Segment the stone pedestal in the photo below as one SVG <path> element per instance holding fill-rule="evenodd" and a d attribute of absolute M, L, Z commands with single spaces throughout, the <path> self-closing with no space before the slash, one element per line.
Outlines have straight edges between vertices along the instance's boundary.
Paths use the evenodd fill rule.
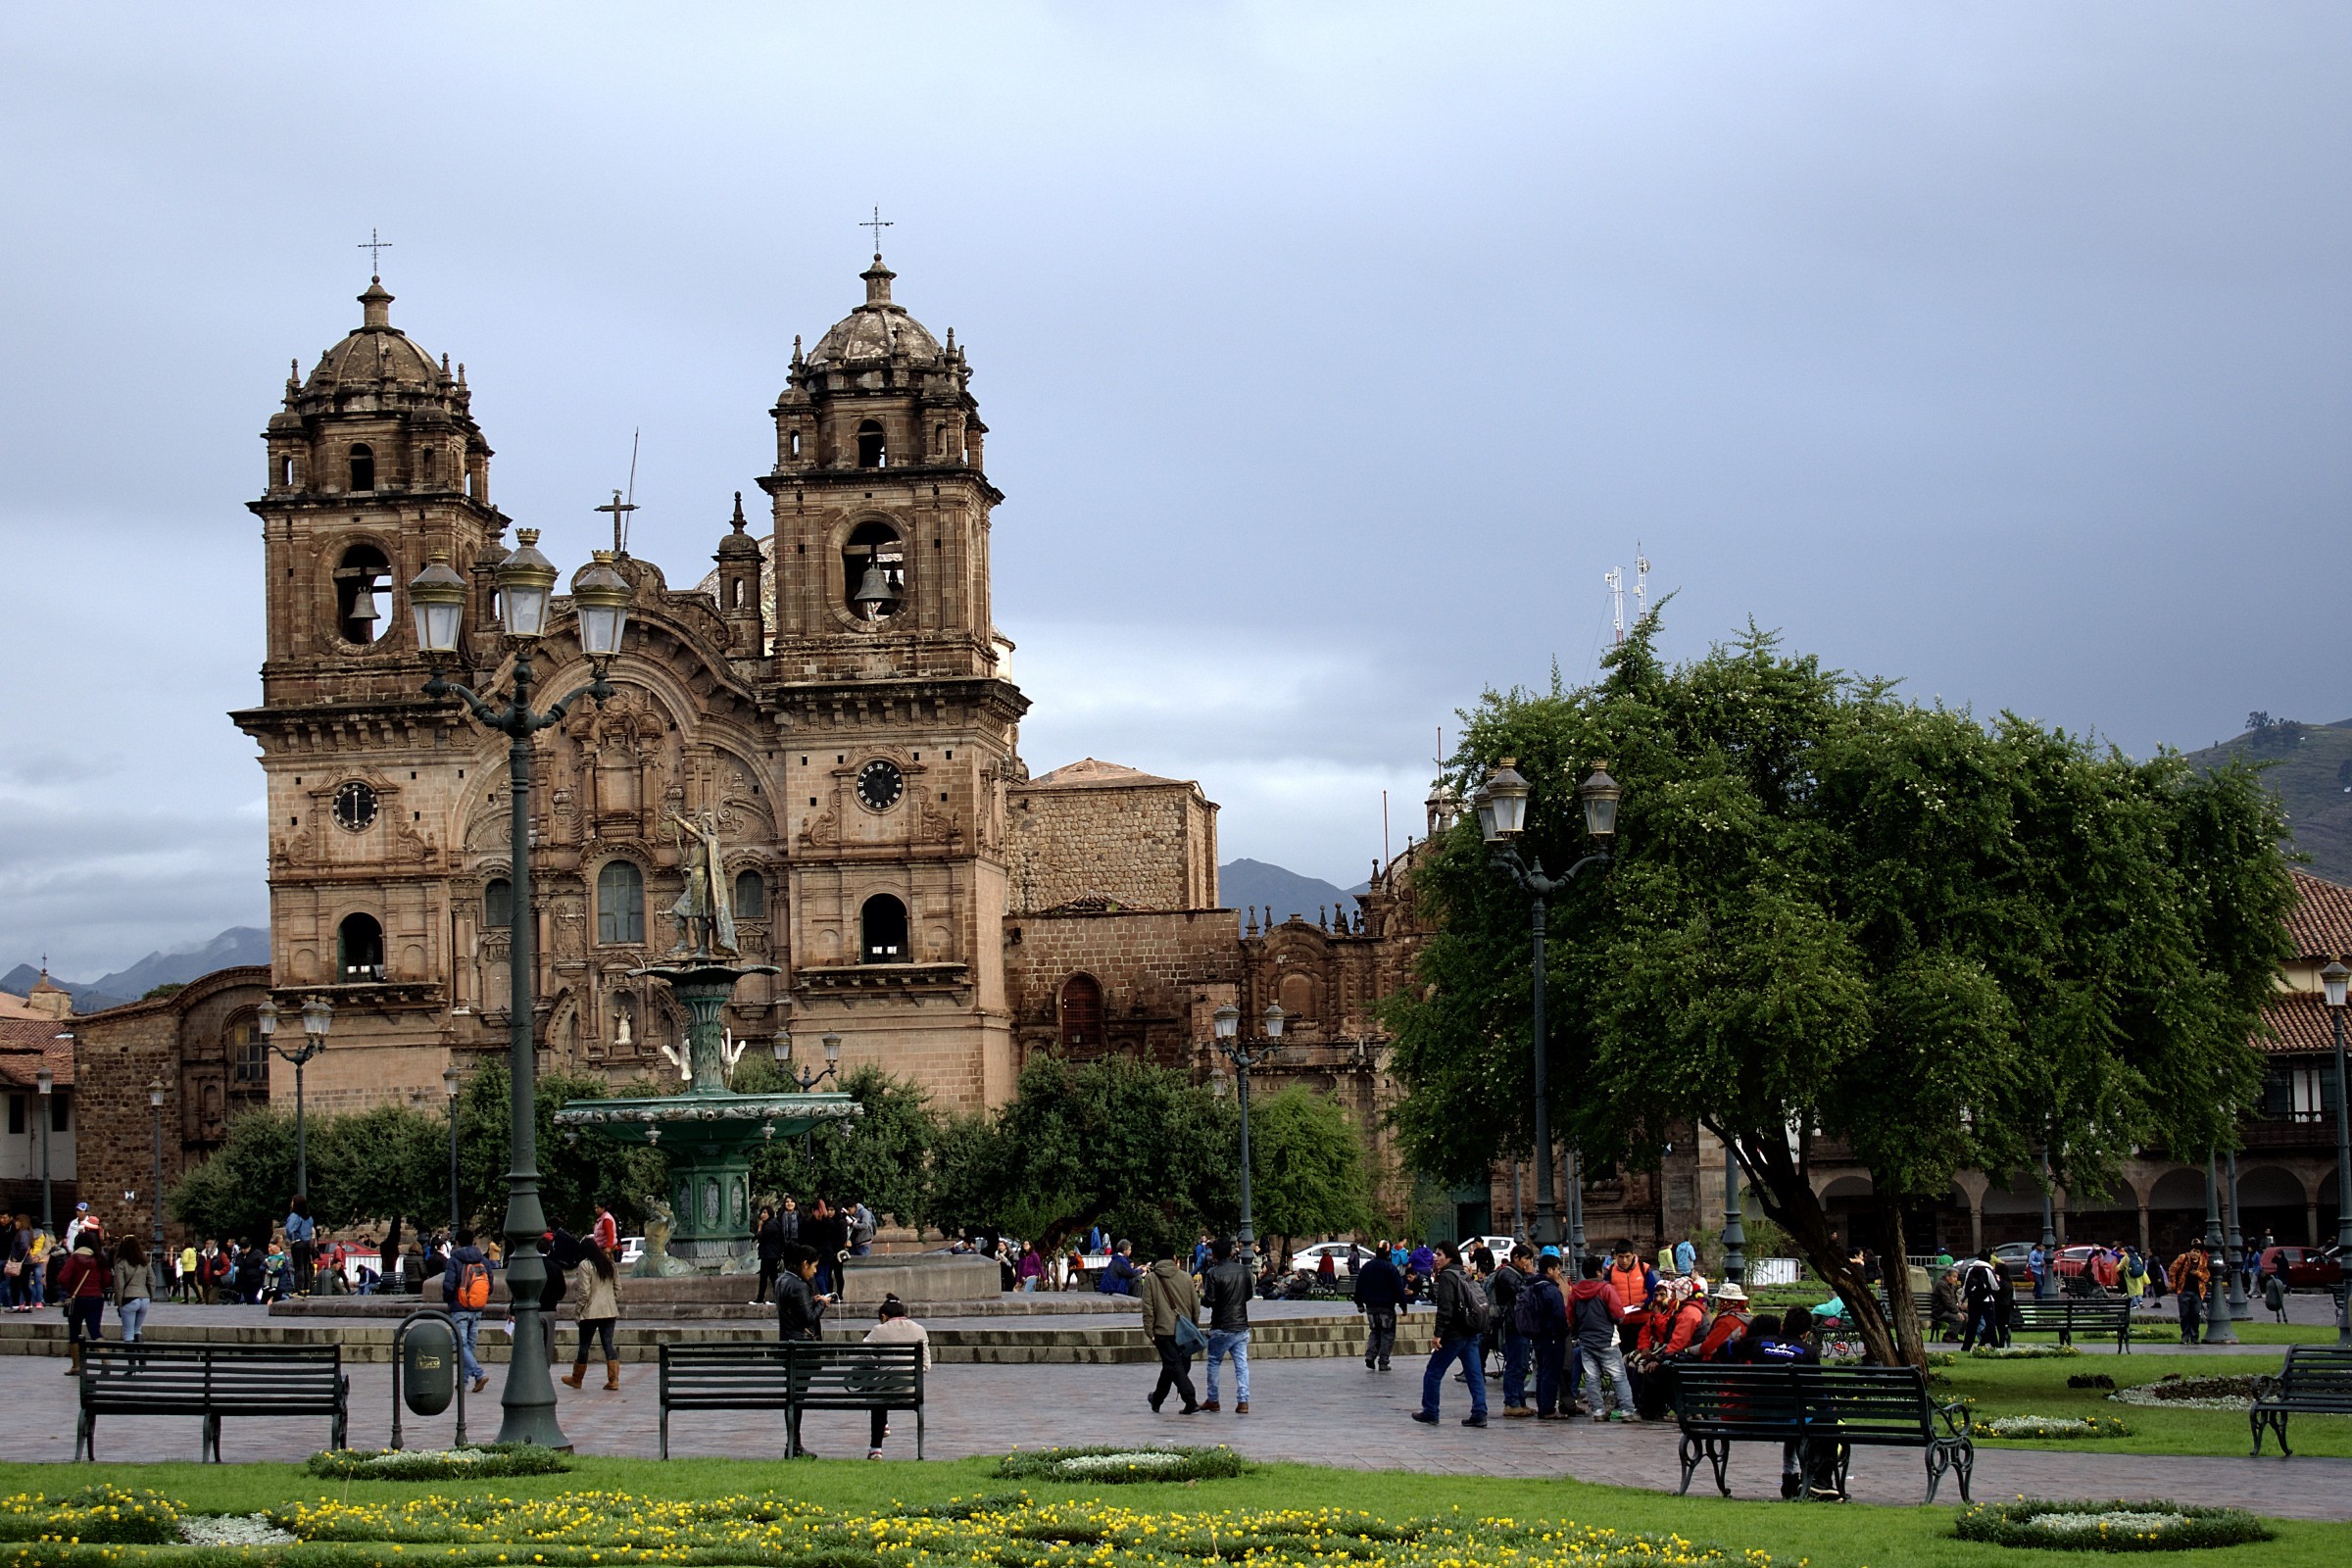
<path fill-rule="evenodd" d="M 973 1253 L 927 1252 L 854 1256 L 845 1263 L 842 1296 L 845 1302 L 879 1302 L 892 1294 L 909 1302 L 998 1301 L 1002 1297 L 1000 1265 L 990 1257 Z"/>

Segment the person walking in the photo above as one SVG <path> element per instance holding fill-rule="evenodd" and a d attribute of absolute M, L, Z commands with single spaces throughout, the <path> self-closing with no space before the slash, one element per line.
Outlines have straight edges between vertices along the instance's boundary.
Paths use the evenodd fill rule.
<path fill-rule="evenodd" d="M 283 1228 L 290 1256 L 292 1292 L 306 1296 L 312 1293 L 316 1247 L 316 1227 L 306 1195 L 297 1194 L 290 1200 Z"/>
<path fill-rule="evenodd" d="M 751 1304 L 769 1304 L 786 1242 L 783 1228 L 772 1205 L 762 1205 L 760 1211 L 756 1234 L 759 1273 L 755 1296 Z"/>
<path fill-rule="evenodd" d="M 97 1238 L 85 1227 L 60 1269 L 57 1288 L 64 1300 L 69 1329 L 71 1362 L 66 1375 L 76 1376 L 81 1372 L 85 1346 L 101 1342 L 103 1313 L 112 1283 L 112 1272 L 96 1255 Z"/>
<path fill-rule="evenodd" d="M 1195 1342 L 1199 1342 L 1199 1292 L 1195 1281 L 1183 1264 L 1181 1244 L 1171 1239 L 1162 1255 L 1144 1272 L 1141 1298 L 1143 1328 L 1159 1355 L 1160 1374 L 1147 1404 L 1157 1414 L 1171 1390 L 1181 1396 L 1183 1415 L 1198 1413 L 1200 1405 L 1190 1373 Z"/>
<path fill-rule="evenodd" d="M 1202 1408 L 1212 1412 L 1220 1411 L 1219 1375 L 1221 1361 L 1230 1356 L 1234 1369 L 1237 1416 L 1250 1414 L 1250 1326 L 1248 1310 L 1254 1287 L 1248 1263 L 1238 1254 L 1232 1238 L 1219 1238 L 1212 1246 L 1213 1262 L 1202 1277 L 1201 1296 L 1210 1315 L 1207 1340 L 1206 1397 Z"/>
<path fill-rule="evenodd" d="M 1591 1418 L 1596 1422 L 1610 1418 L 1606 1400 L 1612 1388 L 1618 1398 L 1617 1420 L 1631 1422 L 1640 1420 L 1618 1332 L 1628 1313 L 1614 1284 L 1603 1275 L 1601 1258 L 1589 1256 L 1583 1263 L 1583 1276 L 1570 1295 L 1572 1317 Z"/>
<path fill-rule="evenodd" d="M 908 1315 L 904 1302 L 894 1294 L 886 1296 L 879 1312 L 880 1322 L 863 1337 L 866 1344 L 919 1345 L 920 1348 L 919 1363 L 926 1375 L 933 1364 L 927 1331 Z M 868 1460 L 881 1460 L 882 1445 L 888 1434 L 887 1412 L 880 1409 L 870 1411 Z"/>
<path fill-rule="evenodd" d="M 126 1236 L 117 1248 L 112 1270 L 112 1294 L 116 1304 L 122 1342 L 127 1344 L 139 1342 L 152 1295 L 151 1265 L 143 1245 L 137 1238 Z"/>
<path fill-rule="evenodd" d="M 812 1342 L 821 1339 L 822 1316 L 834 1298 L 815 1288 L 818 1266 L 815 1250 L 805 1244 L 796 1244 L 785 1253 L 784 1268 L 776 1281 L 775 1294 L 780 1342 Z"/>
<path fill-rule="evenodd" d="M 7 1308 L 16 1312 L 30 1312 L 36 1302 L 32 1283 L 36 1268 L 32 1255 L 33 1232 L 28 1215 L 18 1215 L 11 1217 L 5 1269 Z"/>
<path fill-rule="evenodd" d="M 576 1244 L 580 1259 L 576 1270 L 579 1298 L 577 1325 L 578 1342 L 571 1373 L 561 1381 L 575 1390 L 581 1388 L 590 1362 L 591 1340 L 601 1341 L 607 1375 L 606 1390 L 618 1391 L 619 1367 L 615 1337 L 618 1309 L 617 1272 L 610 1255 L 592 1240 Z"/>
<path fill-rule="evenodd" d="M 1980 1344 L 1990 1347 L 1997 1343 L 1996 1310 L 1997 1284 L 1994 1264 L 1979 1257 L 1965 1266 L 1961 1283 L 1964 1310 L 1964 1326 L 1960 1341 L 1962 1352 L 1966 1353 Z"/>
<path fill-rule="evenodd" d="M 1367 1371 L 1389 1372 L 1396 1335 L 1397 1312 L 1410 1298 L 1404 1277 L 1386 1244 L 1356 1271 L 1352 1294 L 1354 1303 L 1367 1319 L 1367 1336 L 1363 1361 Z"/>
<path fill-rule="evenodd" d="M 1527 1376 L 1535 1340 L 1521 1325 L 1520 1304 L 1535 1276 L 1534 1251 L 1526 1243 L 1515 1244 L 1508 1257 L 1495 1270 L 1489 1284 L 1492 1317 L 1501 1338 L 1503 1409 L 1504 1418 L 1529 1418 L 1533 1413 L 1527 1402 Z"/>
<path fill-rule="evenodd" d="M 442 1275 L 444 1303 L 456 1325 L 463 1374 L 472 1381 L 468 1392 L 478 1394 L 487 1386 L 487 1376 L 477 1359 L 478 1334 L 482 1313 L 490 1301 L 490 1267 L 485 1253 L 475 1245 L 472 1231 L 461 1229 L 456 1238 L 457 1245 Z"/>
<path fill-rule="evenodd" d="M 1472 1410 L 1462 1425 L 1483 1428 L 1489 1421 L 1482 1351 L 1491 1314 L 1485 1293 L 1470 1281 L 1463 1268 L 1458 1247 L 1452 1242 L 1439 1242 L 1433 1250 L 1434 1276 L 1431 1289 L 1436 1310 L 1436 1347 L 1425 1368 L 1420 1408 L 1412 1413 L 1416 1421 L 1434 1426 L 1438 1421 L 1443 1380 L 1458 1363 L 1471 1396 Z"/>

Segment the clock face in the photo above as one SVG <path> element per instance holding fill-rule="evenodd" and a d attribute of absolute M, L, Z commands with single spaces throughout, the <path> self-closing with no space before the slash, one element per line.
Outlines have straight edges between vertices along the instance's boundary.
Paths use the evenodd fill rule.
<path fill-rule="evenodd" d="M 375 791 L 365 782 L 351 781 L 340 787 L 334 797 L 332 810 L 337 823 L 349 830 L 358 831 L 368 827 L 376 817 L 379 800 Z"/>
<path fill-rule="evenodd" d="M 898 802 L 904 791 L 904 778 L 898 766 L 888 760 L 876 759 L 863 765 L 858 777 L 857 790 L 859 800 L 868 808 L 878 811 L 887 809 Z"/>

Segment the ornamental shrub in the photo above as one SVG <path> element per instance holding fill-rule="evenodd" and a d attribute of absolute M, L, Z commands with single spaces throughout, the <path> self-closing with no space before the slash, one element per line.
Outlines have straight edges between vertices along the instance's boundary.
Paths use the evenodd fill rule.
<path fill-rule="evenodd" d="M 2007 1503 L 1980 1504 L 1960 1512 L 1953 1532 L 1958 1539 L 2010 1547 L 2118 1552 L 2190 1550 L 2233 1545 L 2269 1540 L 2273 1533 L 2257 1517 L 2242 1509 L 2205 1505 L 2183 1505 L 2162 1500 L 2075 1501 L 2022 1498 Z"/>
<path fill-rule="evenodd" d="M 564 1455 L 536 1445 L 490 1445 L 439 1450 L 341 1449 L 315 1452 L 305 1464 L 309 1474 L 324 1478 L 392 1481 L 427 1481 L 457 1478 L 481 1478 L 566 1473 L 573 1467 Z"/>

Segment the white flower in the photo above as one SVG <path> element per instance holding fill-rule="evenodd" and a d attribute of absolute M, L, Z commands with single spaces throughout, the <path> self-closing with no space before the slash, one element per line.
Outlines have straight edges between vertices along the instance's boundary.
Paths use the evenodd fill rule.
<path fill-rule="evenodd" d="M 2030 1528 L 2058 1532 L 2091 1532 L 2103 1527 L 2111 1531 L 2136 1535 L 2165 1531 L 2187 1523 L 2186 1515 L 2175 1512 L 2117 1510 L 2100 1513 L 2079 1512 L 2058 1512 L 2034 1515 L 2023 1522 Z"/>

